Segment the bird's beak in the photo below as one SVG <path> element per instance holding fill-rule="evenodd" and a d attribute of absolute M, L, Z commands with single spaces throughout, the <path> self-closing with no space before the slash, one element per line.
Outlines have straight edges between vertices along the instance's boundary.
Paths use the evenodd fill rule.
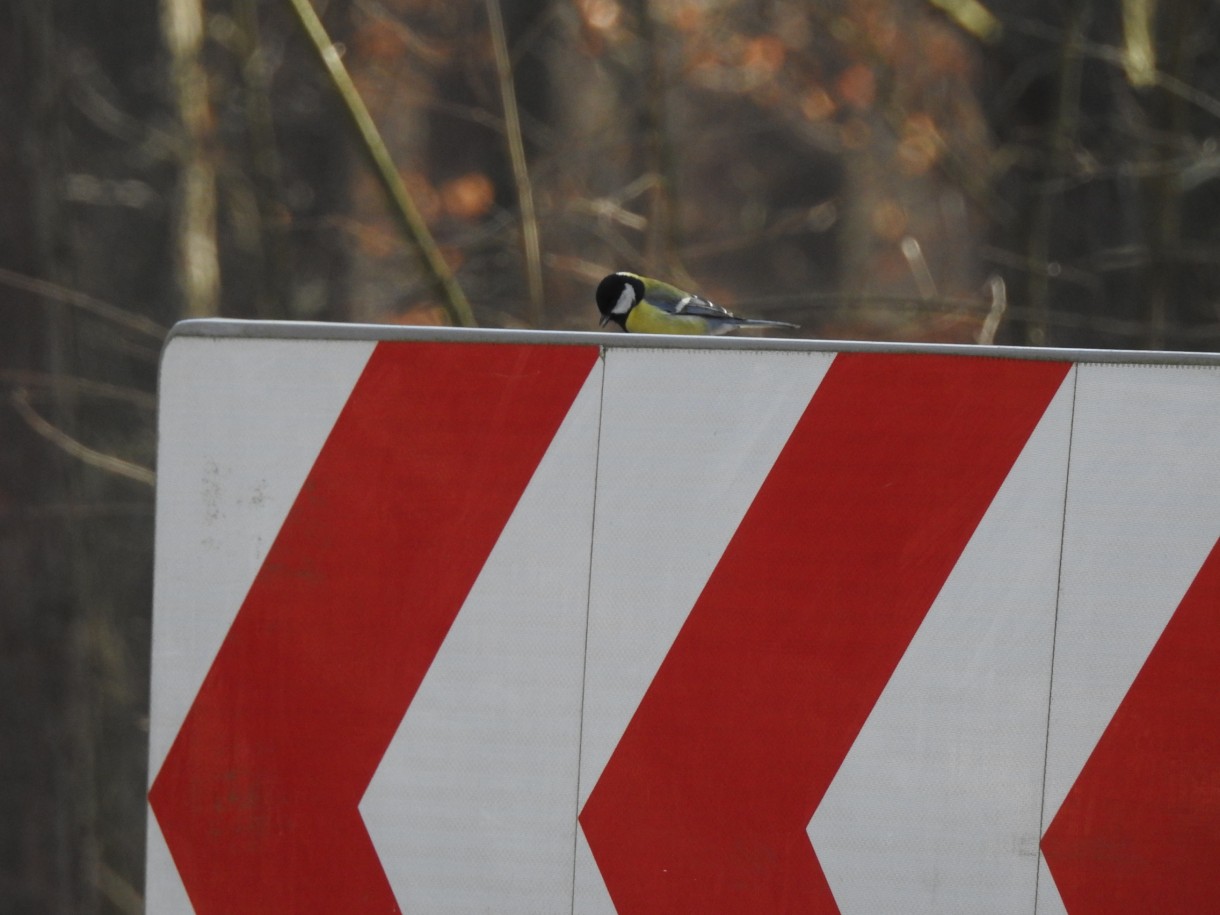
<path fill-rule="evenodd" d="M 599 327 L 605 327 L 610 320 L 610 315 L 603 315 L 599 322 Z"/>

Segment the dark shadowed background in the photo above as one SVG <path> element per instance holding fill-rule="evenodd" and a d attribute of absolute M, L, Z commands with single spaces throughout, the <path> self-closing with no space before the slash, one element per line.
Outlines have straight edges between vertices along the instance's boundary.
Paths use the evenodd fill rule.
<path fill-rule="evenodd" d="M 605 272 L 630 268 L 663 277 L 751 315 L 797 321 L 806 337 L 1204 350 L 1220 348 L 1220 56 L 1220 6 L 1200 0 L 339 0 L 314 5 L 352 83 L 327 72 L 292 0 L 8 0 L 0 15 L 0 912 L 136 912 L 142 909 L 157 364 L 166 328 L 190 316 L 595 329 L 592 289 Z M 388 150 L 381 175 L 338 90 L 360 97 Z M 414 234 L 403 206 L 419 214 Z"/>

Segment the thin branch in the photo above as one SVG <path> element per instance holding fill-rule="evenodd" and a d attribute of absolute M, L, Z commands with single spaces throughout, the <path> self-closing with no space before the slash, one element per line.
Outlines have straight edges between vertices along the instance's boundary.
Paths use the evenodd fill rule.
<path fill-rule="evenodd" d="M 70 289 L 48 281 L 36 278 L 0 267 L 0 284 L 36 294 L 45 298 L 64 303 L 129 330 L 162 341 L 167 333 L 166 328 L 149 319 L 82 292 Z"/>
<path fill-rule="evenodd" d="M 536 216 L 532 185 L 526 160 L 509 50 L 499 0 L 485 0 L 503 108 L 510 156 L 520 209 L 528 289 L 530 300 L 530 320 L 534 327 L 542 326 L 544 312 L 543 285 L 539 230 Z"/>
<path fill-rule="evenodd" d="M 430 42 L 405 25 L 401 20 L 381 3 L 374 0 L 355 0 L 354 7 L 365 16 L 374 21 L 379 27 L 389 29 L 401 42 L 410 56 L 431 66 L 439 66 L 445 62 L 446 54 L 443 47 Z"/>
<path fill-rule="evenodd" d="M 10 401 L 18 413 L 31 429 L 73 457 L 93 467 L 154 487 L 156 479 L 155 473 L 150 469 L 111 455 L 100 452 L 81 443 L 48 421 L 33 409 L 24 390 L 15 390 L 10 397 Z"/>
<path fill-rule="evenodd" d="M 548 254 L 544 256 L 548 267 L 578 278 L 594 286 L 614 268 L 603 264 L 595 263 L 579 257 L 553 254 Z"/>
<path fill-rule="evenodd" d="M 880 293 L 853 293 L 814 292 L 755 296 L 737 299 L 732 303 L 734 310 L 738 307 L 756 310 L 776 305 L 783 306 L 775 311 L 786 313 L 801 309 L 836 309 L 844 305 L 887 305 L 906 308 L 931 314 L 948 314 L 980 311 L 987 306 L 980 297 L 938 295 L 934 297 Z"/>
<path fill-rule="evenodd" d="M 981 41 L 992 42 L 997 39 L 1001 31 L 1000 21 L 979 0 L 928 0 L 932 5 L 940 9 L 963 29 Z"/>
<path fill-rule="evenodd" d="M 1096 294 L 1101 291 L 1102 283 L 1100 279 L 1095 273 L 1057 261 L 1037 260 L 1016 252 L 1012 252 L 995 246 L 983 245 L 978 249 L 982 258 L 992 263 L 1027 273 L 1040 275 L 1045 278 L 1072 284 L 1088 290 Z"/>
<path fill-rule="evenodd" d="M 677 165 L 670 133 L 667 86 L 652 8 L 652 0 L 634 0 L 632 7 L 636 16 L 644 73 L 643 90 L 646 96 L 641 106 L 643 136 L 647 146 L 647 168 L 654 176 L 649 217 L 649 236 L 646 242 L 645 262 L 649 271 L 660 269 L 684 286 L 694 282 L 678 255 L 681 247 L 679 208 L 677 193 Z"/>
<path fill-rule="evenodd" d="M 53 388 L 61 387 L 69 388 L 79 394 L 105 399 L 122 401 L 147 410 L 155 410 L 157 402 L 155 395 L 135 389 L 73 376 L 15 369 L 0 369 L 0 381 L 5 381 L 26 387 Z"/>
<path fill-rule="evenodd" d="M 507 135 L 504 119 L 483 108 L 475 105 L 467 105 L 436 97 L 427 93 L 416 94 L 409 91 L 405 91 L 398 94 L 397 98 L 404 104 L 436 112 L 457 119 L 476 124 L 503 136 Z"/>
<path fill-rule="evenodd" d="M 1067 171 L 1079 116 L 1084 35 L 1091 5 L 1090 0 L 1075 0 L 1070 12 L 1070 26 L 1061 49 L 1058 92 L 1050 142 L 1049 161 L 1046 170 L 1047 177 L 1054 178 Z M 1050 261 L 1050 238 L 1058 196 L 1043 192 L 1036 202 L 1027 242 L 1027 256 L 1030 262 L 1044 264 Z M 1033 272 L 1029 275 L 1026 296 L 1033 318 L 1025 328 L 1026 342 L 1033 345 L 1046 345 L 1048 341 L 1049 289 L 1048 274 Z"/>
<path fill-rule="evenodd" d="M 104 896 L 117 910 L 125 915 L 138 915 L 144 911 L 144 901 L 140 892 L 126 879 L 102 860 L 98 867 L 98 880 L 99 888 Z"/>
<path fill-rule="evenodd" d="M 921 298 L 928 299 L 935 297 L 937 293 L 935 281 L 918 240 L 910 235 L 903 237 L 900 243 L 900 249 L 910 269 Z"/>
<path fill-rule="evenodd" d="M 430 275 L 433 284 L 455 323 L 464 326 L 477 326 L 469 302 L 441 253 L 414 201 L 407 190 L 379 131 L 316 12 L 307 0 L 287 0 L 340 97 L 375 172 L 390 200 L 394 213 L 398 217 Z"/>
<path fill-rule="evenodd" d="M 741 251 L 782 238 L 792 238 L 804 235 L 824 235 L 839 219 L 837 208 L 831 200 L 809 207 L 801 207 L 788 210 L 779 210 L 777 218 L 768 225 L 748 234 L 717 237 L 701 242 L 684 246 L 682 256 L 688 260 L 698 260 Z"/>
<path fill-rule="evenodd" d="M 1155 83 L 1156 64 L 1155 29 L 1157 0 L 1123 0 L 1121 8 L 1124 40 L 1123 62 L 1128 81 L 1138 89 Z"/>
<path fill-rule="evenodd" d="M 1170 74 L 1155 68 L 1150 74 L 1152 85 L 1179 97 L 1216 118 L 1220 118 L 1220 99 L 1206 93 Z M 1022 19 L 1010 19 L 1005 21 L 1005 27 L 1013 31 L 1059 44 L 1066 40 L 1064 30 L 1034 20 Z M 1123 49 L 1082 39 L 1077 46 L 1083 56 L 1125 69 L 1127 57 Z"/>
<path fill-rule="evenodd" d="M 1006 287 L 1002 278 L 997 274 L 989 277 L 988 284 L 992 299 L 991 307 L 976 337 L 978 343 L 984 345 L 990 345 L 994 343 L 997 332 L 1007 309 L 1007 300 Z"/>
<path fill-rule="evenodd" d="M 146 499 L 142 501 L 66 502 L 38 503 L 0 510 L 0 523 L 30 523 L 44 521 L 81 521 L 100 518 L 148 517 L 153 515 L 155 510 L 152 501 Z"/>
<path fill-rule="evenodd" d="M 582 198 L 571 201 L 568 206 L 571 211 L 590 215 L 602 220 L 615 222 L 627 228 L 637 231 L 646 231 L 649 222 L 646 217 L 633 213 L 619 205 L 609 198 L 602 197 L 588 200 Z"/>
<path fill-rule="evenodd" d="M 1169 324 L 1175 312 L 1176 298 L 1182 287 L 1176 256 L 1182 246 L 1183 186 L 1176 176 L 1164 175 L 1148 180 L 1150 208 L 1147 236 L 1153 260 L 1147 292 L 1148 308 L 1148 330 L 1145 342 L 1148 349 L 1164 349 Z M 1166 12 L 1168 21 L 1162 24 L 1169 36 L 1170 47 L 1168 64 L 1173 76 L 1188 84 L 1193 73 L 1193 57 L 1187 50 L 1196 29 L 1193 3 L 1172 4 Z M 1182 96 L 1170 94 L 1162 108 L 1151 113 L 1159 127 L 1174 136 L 1189 136 L 1189 101 Z M 1155 9 L 1154 0 L 1146 0 L 1147 15 L 1152 15 Z M 1152 146 L 1153 154 L 1170 158 L 1165 150 Z"/>
<path fill-rule="evenodd" d="M 771 309 L 768 315 L 782 318 L 796 316 L 802 311 L 835 310 L 845 305 L 887 305 L 897 310 L 930 316 L 974 315 L 983 318 L 999 305 L 994 298 L 989 302 L 980 297 L 941 296 L 933 299 L 888 294 L 822 293 L 804 293 L 752 297 L 733 301 L 732 306 L 759 310 L 759 305 L 780 305 L 784 307 Z M 1053 327 L 1084 330 L 1134 339 L 1143 337 L 1147 331 L 1147 321 L 1077 313 L 1052 309 L 1045 313 L 1046 323 Z M 1172 340 L 1186 343 L 1214 345 L 1220 338 L 1220 322 L 1175 330 L 1168 333 Z M 1034 318 L 1034 309 L 1008 306 L 1005 293 L 1003 314 L 1015 321 L 1028 322 Z"/>

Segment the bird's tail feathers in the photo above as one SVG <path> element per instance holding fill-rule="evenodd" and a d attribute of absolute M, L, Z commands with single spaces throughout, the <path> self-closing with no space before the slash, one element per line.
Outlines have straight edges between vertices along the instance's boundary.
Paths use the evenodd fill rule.
<path fill-rule="evenodd" d="M 750 326 L 765 326 L 790 329 L 799 329 L 799 325 L 788 322 L 772 320 L 749 318 L 738 318 L 739 324 Z"/>

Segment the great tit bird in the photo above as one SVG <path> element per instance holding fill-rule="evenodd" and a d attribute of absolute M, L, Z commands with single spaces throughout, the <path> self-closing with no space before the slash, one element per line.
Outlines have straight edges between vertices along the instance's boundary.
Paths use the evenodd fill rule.
<path fill-rule="evenodd" d="M 607 276 L 600 283 L 596 292 L 596 301 L 602 316 L 601 327 L 612 321 L 628 332 L 709 335 L 725 334 L 741 326 L 775 327 L 794 329 L 798 326 L 784 322 L 740 317 L 702 297 L 650 278 L 627 272 L 618 272 Z"/>

